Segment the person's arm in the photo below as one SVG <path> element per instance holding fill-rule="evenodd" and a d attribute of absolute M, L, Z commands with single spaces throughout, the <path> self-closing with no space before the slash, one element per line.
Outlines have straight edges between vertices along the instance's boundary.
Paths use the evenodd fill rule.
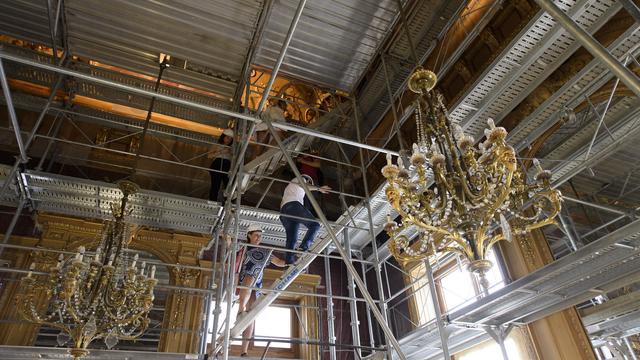
<path fill-rule="evenodd" d="M 323 194 L 326 194 L 330 192 L 328 191 L 332 189 L 329 186 L 325 185 L 324 186 L 318 187 L 314 186 L 310 186 L 310 190 L 314 191 L 318 191 Z"/>
<path fill-rule="evenodd" d="M 307 187 L 312 191 L 318 191 L 324 194 L 330 193 L 329 192 L 330 189 L 332 188 L 326 185 L 318 187 L 316 186 L 307 184 Z M 300 187 L 301 187 L 300 184 L 296 183 L 293 184 L 295 184 Z"/>
<path fill-rule="evenodd" d="M 274 255 L 271 255 L 270 262 L 271 260 L 271 263 L 279 267 L 284 267 L 286 266 L 286 262 L 283 260 L 279 258 Z"/>
<path fill-rule="evenodd" d="M 231 235 L 227 234 L 222 234 L 221 237 L 222 238 L 224 239 L 227 247 L 229 248 L 231 246 L 232 240 L 232 239 Z"/>
<path fill-rule="evenodd" d="M 222 145 L 215 144 L 213 145 L 212 145 L 207 154 L 207 158 L 212 159 L 219 156 L 219 155 L 224 149 Z"/>

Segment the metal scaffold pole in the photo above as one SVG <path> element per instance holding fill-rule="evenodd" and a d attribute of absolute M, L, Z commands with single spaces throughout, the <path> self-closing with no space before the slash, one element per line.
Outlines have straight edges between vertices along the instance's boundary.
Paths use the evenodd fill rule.
<path fill-rule="evenodd" d="M 225 195 L 228 196 L 223 214 L 227 214 L 232 196 L 235 192 L 237 205 L 235 215 L 236 218 L 235 225 L 236 232 L 231 249 L 229 261 L 231 265 L 228 272 L 227 293 L 227 313 L 222 347 L 223 349 L 223 358 L 228 360 L 228 351 L 231 334 L 231 328 L 230 319 L 232 299 L 232 293 L 235 289 L 234 273 L 237 247 L 237 238 L 239 226 L 239 221 L 241 189 L 241 178 L 242 173 L 241 169 L 244 164 L 244 156 L 250 142 L 249 140 L 255 129 L 257 119 L 248 114 L 240 116 L 235 115 L 236 118 L 242 121 L 242 134 L 245 135 L 246 125 L 247 120 L 251 121 L 251 125 L 246 133 L 246 140 L 241 142 L 239 149 L 235 157 L 236 161 L 232 166 L 232 170 L 229 176 L 230 181 L 225 191 Z M 258 115 L 263 109 L 278 72 L 290 43 L 294 32 L 302 13 L 307 0 L 301 0 L 299 4 L 280 51 L 279 56 L 274 65 L 269 82 L 262 97 L 257 111 Z M 217 352 L 221 345 L 217 343 L 217 329 L 214 329 L 214 335 L 213 351 Z M 217 302 L 221 303 L 220 297 Z M 216 305 L 218 310 L 220 305 Z"/>
<path fill-rule="evenodd" d="M 352 274 L 357 285 L 361 290 L 363 297 L 371 307 L 372 311 L 387 339 L 393 347 L 401 360 L 406 360 L 399 344 L 387 323 L 386 316 L 375 306 L 375 301 L 365 287 L 362 281 L 337 237 L 318 202 L 313 196 L 311 191 L 304 181 L 301 174 L 296 165 L 279 136 L 270 120 L 265 118 L 264 122 L 267 126 L 272 136 L 281 150 L 290 168 L 296 176 L 297 180 L 307 196 L 320 221 L 324 227 L 346 266 L 348 271 Z M 254 312 L 249 314 L 239 323 L 234 326 L 234 332 L 238 332 L 245 328 L 252 319 L 262 309 L 274 299 L 263 299 L 262 306 Z M 297 276 L 297 272 L 287 272 L 288 276 Z M 284 282 L 289 282 L 293 280 L 292 277 Z"/>
<path fill-rule="evenodd" d="M 59 75 L 44 106 L 39 115 L 34 125 L 25 142 L 24 146 L 26 151 L 28 151 L 29 147 L 36 137 L 36 135 L 43 121 L 46 114 L 55 98 L 56 94 L 63 82 L 64 75 Z M 17 158 L 7 178 L 8 180 L 13 179 L 15 175 L 20 164 L 23 162 L 21 158 Z M 0 191 L 0 197 L 3 196 L 11 181 L 6 181 Z M 61 58 L 61 64 L 65 61 L 66 57 Z"/>
<path fill-rule="evenodd" d="M 222 304 L 222 300 L 227 283 L 227 278 L 228 270 L 225 266 L 227 263 L 226 259 L 230 250 L 226 244 L 226 242 L 223 242 L 222 247 L 222 255 L 220 263 L 220 281 L 216 290 L 215 299 L 215 307 L 213 313 L 212 336 L 212 347 L 215 348 L 218 337 L 218 333 L 219 321 L 222 310 L 221 306 Z M 213 267 L 215 268 L 217 265 L 214 261 Z M 212 273 L 212 278 L 214 278 Z"/>
<path fill-rule="evenodd" d="M 379 301 L 380 299 L 380 310 L 382 314 L 384 323 L 388 325 L 388 309 L 385 298 L 381 273 L 380 263 L 376 238 L 374 231 L 374 225 L 372 215 L 372 211 L 370 203 L 370 194 L 368 184 L 363 151 L 362 148 L 358 149 L 361 168 L 361 175 L 363 182 L 365 194 L 365 199 L 362 201 L 365 203 L 367 210 L 367 215 L 374 259 L 373 260 L 374 264 L 373 265 L 376 279 Z M 354 113 L 354 119 L 357 137 L 358 141 L 361 142 L 362 140 L 360 128 L 358 107 L 355 98 L 352 98 Z M 372 304 L 372 308 L 375 316 L 375 305 Z"/>
<path fill-rule="evenodd" d="M 47 112 L 55 98 L 56 93 L 63 81 L 63 75 L 58 76 L 50 94 L 44 107 L 40 113 L 24 144 L 22 142 L 22 137 L 13 105 L 7 79 L 1 59 L 0 61 L 0 81 L 1 81 L 7 106 L 21 152 L 21 156 L 16 160 L 5 181 L 0 191 L 0 197 L 2 197 L 14 179 L 20 165 L 27 162 L 26 153 L 30 146 L 33 142 Z M 7 244 L 28 200 L 22 195 L 18 205 L 3 238 L 2 244 Z M 5 247 L 0 247 L 0 256 L 2 256 Z M 60 61 L 61 64 L 65 62 L 66 54 Z"/>
<path fill-rule="evenodd" d="M 632 360 L 638 360 L 638 358 L 634 349 L 630 342 L 628 337 L 626 337 L 623 339 L 625 344 L 626 345 Z"/>
<path fill-rule="evenodd" d="M 236 210 L 234 214 L 235 218 L 234 224 L 235 230 L 229 259 L 230 265 L 228 276 L 226 295 L 226 319 L 224 335 L 223 352 L 223 360 L 227 360 L 229 355 L 230 341 L 231 317 L 231 313 L 233 301 L 233 295 L 235 292 L 235 282 L 236 254 L 238 249 L 239 223 L 239 210 Z M 240 208 L 241 194 L 236 194 L 236 209 Z M 237 179 L 238 182 L 241 176 L 238 176 Z M 237 174 L 241 175 L 241 171 Z M 240 158 L 238 161 L 242 161 Z"/>
<path fill-rule="evenodd" d="M 386 87 L 390 105 L 391 105 L 391 110 L 393 117 L 393 131 L 395 131 L 400 150 L 404 150 L 405 146 L 400 126 L 401 126 L 398 116 L 398 112 L 393 94 L 390 83 L 389 78 L 388 68 L 386 63 L 384 54 L 381 54 L 380 59 L 381 59 L 385 82 Z"/>
<path fill-rule="evenodd" d="M 359 322 L 358 317 L 357 304 L 355 300 L 354 300 L 349 301 L 350 311 L 350 322 L 352 333 L 352 341 L 355 346 L 360 346 Z M 356 295 L 355 288 L 356 288 L 355 283 L 351 274 L 347 272 L 347 284 L 349 297 L 355 299 Z M 348 228 L 343 231 L 343 236 L 345 247 L 351 261 L 351 246 L 349 237 Z M 354 352 L 356 353 L 356 358 L 361 358 L 361 352 L 360 348 L 354 348 Z"/>
<path fill-rule="evenodd" d="M 588 51 L 596 58 L 602 62 L 609 69 L 638 96 L 640 96 L 640 80 L 632 71 L 627 68 L 604 47 L 587 32 L 550 0 L 534 0 L 537 4 L 564 28 Z"/>
<path fill-rule="evenodd" d="M 20 154 L 20 161 L 25 164 L 28 160 L 25 147 L 21 133 L 19 124 L 13 103 L 11 94 L 3 64 L 0 58 L 0 84 L 2 88 L 8 111 L 11 123 L 19 150 Z"/>
<path fill-rule="evenodd" d="M 328 343 L 332 344 L 336 344 L 335 327 L 335 319 L 332 286 L 331 273 L 330 262 L 329 258 L 324 257 L 325 280 L 325 284 L 327 297 L 326 301 L 327 307 L 327 315 Z M 329 346 L 329 350 L 330 360 L 336 360 L 336 350 L 335 346 Z"/>
<path fill-rule="evenodd" d="M 265 88 L 256 112 L 259 116 L 267 102 L 269 95 L 284 59 L 296 28 L 302 15 L 302 13 L 306 4 L 306 0 L 300 0 L 284 41 L 282 45 L 277 59 L 272 70 L 267 84 Z M 235 177 L 239 177 L 238 173 L 240 165 L 236 164 L 233 169 L 229 177 L 232 181 L 230 182 L 226 192 L 230 194 L 241 187 L 241 182 L 233 181 Z M 250 120 L 251 124 L 248 133 L 248 139 L 253 135 L 256 127 L 257 119 L 253 117 L 244 120 Z M 242 143 L 239 156 L 243 158 L 250 141 L 247 140 Z M 250 86 L 248 81 L 247 87 Z M 247 103 L 249 100 L 247 96 Z"/>
<path fill-rule="evenodd" d="M 207 328 L 210 318 L 211 310 L 210 306 L 212 297 L 213 294 L 209 293 L 204 297 L 203 302 L 203 312 L 204 316 L 201 322 L 199 333 L 200 336 L 198 348 L 198 354 L 202 356 L 206 353 L 206 342 L 208 329 Z M 213 280 L 209 279 L 207 286 L 209 289 Z"/>
<path fill-rule="evenodd" d="M 370 313 L 370 309 L 368 304 L 365 304 L 366 315 L 367 319 L 367 324 L 369 339 L 370 347 L 375 347 L 375 341 L 373 333 L 373 326 L 371 317 Z M 363 276 L 363 280 L 365 284 L 365 288 L 367 285 L 366 267 L 364 263 L 361 263 L 361 268 Z"/>
<path fill-rule="evenodd" d="M 448 360 L 451 358 L 449 353 L 448 344 L 448 336 L 442 316 L 438 294 L 436 288 L 433 273 L 433 271 L 428 258 L 424 262 L 426 271 L 427 279 L 429 285 L 429 289 L 434 310 L 436 321 L 441 342 L 441 346 L 444 359 Z"/>
<path fill-rule="evenodd" d="M 120 90 L 133 94 L 145 96 L 150 98 L 155 96 L 159 100 L 200 110 L 211 113 L 227 116 L 238 119 L 243 119 L 252 122 L 252 126 L 261 120 L 252 115 L 241 113 L 212 106 L 206 105 L 161 93 L 157 94 L 151 91 L 127 85 L 81 72 L 16 56 L 0 49 L 0 59 L 4 59 L 33 67 L 67 75 L 73 77 Z M 381 153 L 387 153 L 398 156 L 398 152 L 375 146 L 360 143 L 356 141 L 310 129 L 303 127 L 291 125 L 283 122 L 274 123 L 274 127 L 284 130 L 311 136 L 321 139 L 338 142 L 347 145 L 364 148 Z"/>
<path fill-rule="evenodd" d="M 242 169 L 244 165 L 244 153 L 235 157 L 235 161 L 237 165 L 237 175 L 232 181 L 236 182 L 235 193 L 235 201 L 236 203 L 234 215 L 234 233 L 232 245 L 229 254 L 229 261 L 230 265 L 228 269 L 227 294 L 226 318 L 223 344 L 223 360 L 227 360 L 229 355 L 228 352 L 230 347 L 231 329 L 231 310 L 236 287 L 235 282 L 236 254 L 239 248 L 238 245 L 241 201 L 242 193 L 239 185 L 243 174 Z M 247 143 L 253 129 L 253 125 L 247 134 L 246 120 L 241 119 L 241 126 L 236 126 L 236 132 L 240 129 L 241 136 L 247 139 L 241 143 Z M 233 200 L 233 196 L 229 195 L 225 205 L 228 208 Z M 224 225 L 223 232 L 226 237 L 226 232 L 230 221 L 226 221 Z M 227 210 L 226 208 L 225 214 L 229 213 Z M 243 152 L 241 147 L 240 152 Z"/>

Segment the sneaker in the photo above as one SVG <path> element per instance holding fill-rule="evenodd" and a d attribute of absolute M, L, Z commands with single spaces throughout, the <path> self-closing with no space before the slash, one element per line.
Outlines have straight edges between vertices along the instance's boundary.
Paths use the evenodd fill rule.
<path fill-rule="evenodd" d="M 245 352 L 244 352 L 240 354 L 240 357 L 246 357 L 249 355 Z"/>

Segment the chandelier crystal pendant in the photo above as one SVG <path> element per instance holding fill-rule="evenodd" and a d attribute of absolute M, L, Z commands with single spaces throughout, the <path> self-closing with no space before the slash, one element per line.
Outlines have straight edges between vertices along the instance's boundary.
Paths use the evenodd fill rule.
<path fill-rule="evenodd" d="M 507 131 L 502 127 L 496 127 L 492 119 L 488 119 L 488 128 L 484 131 L 486 139 L 476 147 L 474 138 L 466 134 L 458 124 L 452 124 L 442 100 L 442 95 L 433 90 L 437 81 L 436 74 L 419 67 L 409 79 L 409 88 L 418 95 L 415 101 L 415 119 L 417 131 L 417 141 L 413 145 L 413 151 L 408 159 L 398 158 L 396 164 L 392 163 L 391 155 L 387 155 L 387 165 L 382 168 L 382 173 L 387 180 L 386 196 L 391 205 L 401 217 L 401 224 L 396 223 L 388 215 L 385 229 L 390 237 L 389 250 L 400 263 L 423 259 L 436 254 L 451 253 L 457 254 L 467 261 L 469 270 L 478 275 L 485 294 L 489 287 L 485 274 L 493 265 L 486 255 L 496 242 L 524 235 L 534 229 L 553 223 L 561 208 L 561 193 L 550 186 L 551 173 L 541 168 L 539 162 L 534 161 L 537 171 L 532 181 L 527 181 L 527 176 L 518 169 L 515 150 L 505 142 Z M 403 232 L 414 226 L 418 231 L 418 237 L 410 239 Z"/>
<path fill-rule="evenodd" d="M 27 320 L 40 324 L 59 329 L 58 343 L 61 347 L 71 340 L 73 345 L 68 352 L 76 359 L 89 355 L 87 348 L 93 340 L 103 339 L 107 348 L 111 349 L 120 340 L 132 340 L 141 336 L 147 328 L 149 323 L 148 314 L 152 307 L 154 298 L 153 291 L 157 281 L 155 277 L 155 266 L 147 267 L 144 261 L 138 269 L 137 264 L 138 256 L 128 257 L 125 252 L 134 232 L 133 226 L 126 224 L 124 220 L 131 212 L 128 206 L 129 197 L 138 191 L 137 185 L 127 180 L 118 184 L 123 196 L 119 204 L 110 204 L 114 221 L 108 221 L 103 228 L 101 240 L 93 256 L 85 255 L 85 249 L 81 246 L 75 256 L 65 259 L 61 253 L 56 266 L 46 270 L 48 275 L 35 275 L 31 272 L 21 280 L 19 293 L 17 297 L 18 312 Z M 31 264 L 30 270 L 35 270 L 35 264 Z"/>

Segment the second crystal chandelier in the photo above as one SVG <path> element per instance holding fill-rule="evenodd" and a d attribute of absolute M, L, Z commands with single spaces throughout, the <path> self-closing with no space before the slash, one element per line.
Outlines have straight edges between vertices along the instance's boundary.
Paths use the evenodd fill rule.
<path fill-rule="evenodd" d="M 21 280 L 21 287 L 17 299 L 18 311 L 26 319 L 32 322 L 59 329 L 58 342 L 61 346 L 72 340 L 73 346 L 69 351 L 74 358 L 78 359 L 88 355 L 87 346 L 96 339 L 104 339 L 105 345 L 110 349 L 117 344 L 119 340 L 134 340 L 144 333 L 149 323 L 148 315 L 153 305 L 154 296 L 153 291 L 157 283 L 155 276 L 155 265 L 148 270 L 144 261 L 138 270 L 137 264 L 138 255 L 130 258 L 125 253 L 133 233 L 132 226 L 125 223 L 125 219 L 131 210 L 128 205 L 131 196 L 139 190 L 133 182 L 123 181 L 118 184 L 123 196 L 119 205 L 112 204 L 113 221 L 107 222 L 94 256 L 85 255 L 85 247 L 80 247 L 74 258 L 65 259 L 62 254 L 56 267 L 49 268 L 46 276 L 29 274 Z M 36 264 L 32 264 L 32 271 Z"/>
<path fill-rule="evenodd" d="M 393 255 L 402 263 L 425 258 L 436 253 L 457 253 L 468 261 L 469 270 L 479 275 L 481 285 L 486 291 L 488 284 L 484 274 L 493 266 L 486 257 L 488 252 L 497 241 L 510 239 L 554 222 L 553 218 L 560 212 L 560 193 L 550 187 L 551 174 L 536 163 L 537 172 L 532 182 L 528 182 L 525 174 L 518 170 L 515 150 L 505 142 L 507 131 L 502 127 L 495 127 L 493 120 L 488 119 L 489 128 L 485 130 L 486 140 L 476 147 L 474 138 L 464 133 L 461 127 L 451 123 L 441 95 L 433 90 L 437 79 L 433 72 L 418 68 L 409 80 L 409 88 L 417 94 L 415 116 L 418 137 L 407 163 L 399 157 L 396 164 L 392 163 L 391 155 L 387 155 L 387 165 L 381 169 L 389 184 L 386 190 L 387 197 L 392 206 L 402 217 L 402 224 L 397 224 L 388 217 L 385 229 L 391 238 L 389 248 Z M 418 230 L 418 237 L 409 239 L 403 232 L 414 225 Z"/>

